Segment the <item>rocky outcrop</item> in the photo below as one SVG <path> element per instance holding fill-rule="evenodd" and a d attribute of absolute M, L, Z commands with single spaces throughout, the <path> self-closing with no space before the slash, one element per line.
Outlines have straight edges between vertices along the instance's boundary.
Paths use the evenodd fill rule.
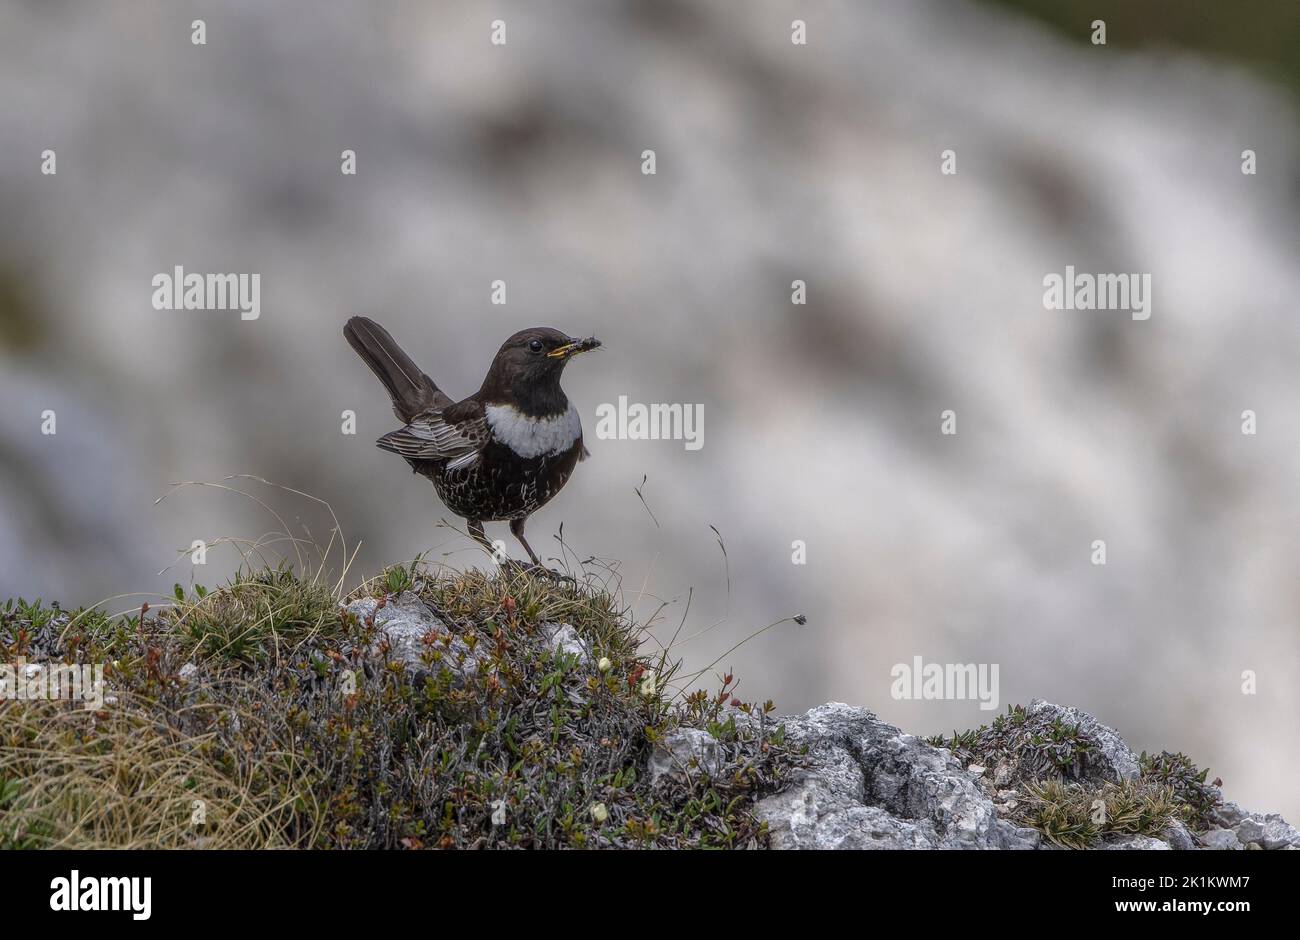
<path fill-rule="evenodd" d="M 1230 832 L 1236 836 L 1240 846 L 1226 845 L 1220 847 L 1226 848 L 1259 848 L 1270 850 L 1292 848 L 1300 848 L 1300 834 L 1278 814 L 1265 814 L 1251 813 L 1230 802 L 1225 802 L 1212 813 L 1212 818 L 1224 828 L 1212 832 Z"/>
<path fill-rule="evenodd" d="M 723 764 L 718 741 L 708 732 L 693 728 L 680 728 L 669 735 L 655 747 L 649 761 L 649 768 L 652 786 L 667 778 L 685 780 L 697 774 L 713 775 L 718 773 Z"/>
<path fill-rule="evenodd" d="M 866 710 L 832 702 L 785 721 L 786 735 L 808 747 L 809 766 L 798 772 L 793 786 L 758 803 L 755 814 L 768 824 L 773 849 L 950 848 L 1038 848 L 1039 834 L 998 818 L 992 801 L 983 794 L 975 779 L 943 749 L 934 748 L 888 724 Z"/>
<path fill-rule="evenodd" d="M 1006 799 L 986 767 L 962 765 L 948 748 L 935 747 L 884 722 L 868 710 L 832 703 L 784 720 L 787 734 L 807 747 L 807 763 L 786 789 L 759 802 L 754 812 L 768 825 L 773 849 L 1028 849 L 1056 847 L 1041 833 L 1014 821 L 1015 799 Z M 1176 821 L 1158 836 L 1134 834 L 1106 836 L 1097 848 L 1151 850 L 1207 848 L 1300 849 L 1300 834 L 1277 814 L 1249 813 L 1232 803 L 1220 802 L 1212 812 L 1213 827 L 1198 833 Z M 1033 718 L 1061 722 L 1076 731 L 1091 758 L 1079 779 L 1117 783 L 1138 778 L 1139 760 L 1118 733 L 1076 709 L 1035 700 L 1026 711 Z"/>

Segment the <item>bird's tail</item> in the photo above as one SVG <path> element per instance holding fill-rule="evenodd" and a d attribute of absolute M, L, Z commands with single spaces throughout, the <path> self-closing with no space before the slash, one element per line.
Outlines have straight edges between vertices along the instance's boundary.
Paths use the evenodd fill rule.
<path fill-rule="evenodd" d="M 408 423 L 419 413 L 442 408 L 451 400 L 438 389 L 432 379 L 421 371 L 384 328 L 366 317 L 351 317 L 344 327 L 344 337 L 383 384 L 391 396 L 393 409 L 399 420 Z"/>

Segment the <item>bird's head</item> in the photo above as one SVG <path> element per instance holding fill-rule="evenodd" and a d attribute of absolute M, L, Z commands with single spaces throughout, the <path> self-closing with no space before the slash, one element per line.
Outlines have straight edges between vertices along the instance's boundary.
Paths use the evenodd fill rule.
<path fill-rule="evenodd" d="M 537 327 L 519 331 L 505 341 L 496 354 L 484 384 L 494 389 L 509 390 L 518 396 L 531 389 L 536 389 L 539 393 L 552 388 L 558 390 L 559 379 L 567 362 L 578 354 L 600 347 L 601 342 L 593 337 L 579 339 L 552 328 Z"/>

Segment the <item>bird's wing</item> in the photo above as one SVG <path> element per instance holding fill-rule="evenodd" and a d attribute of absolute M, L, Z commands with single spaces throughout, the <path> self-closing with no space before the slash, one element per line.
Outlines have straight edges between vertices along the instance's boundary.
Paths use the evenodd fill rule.
<path fill-rule="evenodd" d="M 467 400 L 438 411 L 427 412 L 417 416 L 404 427 L 383 436 L 377 442 L 377 446 L 412 460 L 449 460 L 447 469 L 456 470 L 472 465 L 489 439 L 490 434 L 482 404 Z"/>

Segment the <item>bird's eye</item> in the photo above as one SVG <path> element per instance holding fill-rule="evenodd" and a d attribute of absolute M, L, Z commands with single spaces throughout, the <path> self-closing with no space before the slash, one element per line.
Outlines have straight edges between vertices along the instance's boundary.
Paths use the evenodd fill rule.
<path fill-rule="evenodd" d="M 543 348 L 543 343 L 539 340 L 534 339 L 529 345 L 530 350 L 535 353 L 541 352 Z"/>

